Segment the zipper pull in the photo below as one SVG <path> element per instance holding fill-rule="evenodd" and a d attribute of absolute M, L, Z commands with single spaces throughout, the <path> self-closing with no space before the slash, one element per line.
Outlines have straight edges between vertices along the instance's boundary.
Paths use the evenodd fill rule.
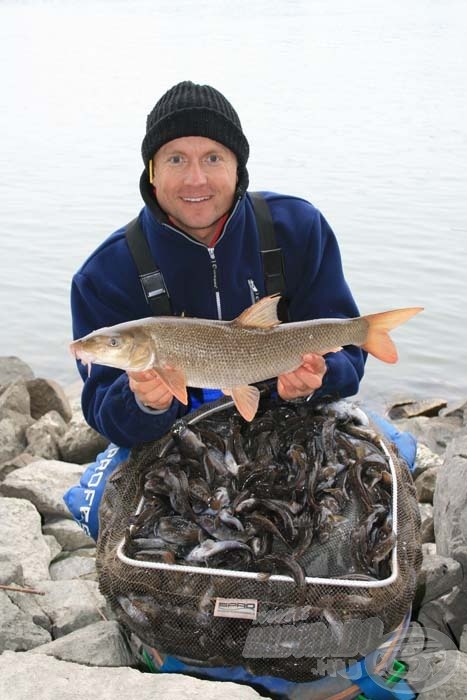
<path fill-rule="evenodd" d="M 250 288 L 250 294 L 252 302 L 252 304 L 256 303 L 259 299 L 259 292 L 255 284 L 253 279 L 248 279 L 248 284 Z"/>

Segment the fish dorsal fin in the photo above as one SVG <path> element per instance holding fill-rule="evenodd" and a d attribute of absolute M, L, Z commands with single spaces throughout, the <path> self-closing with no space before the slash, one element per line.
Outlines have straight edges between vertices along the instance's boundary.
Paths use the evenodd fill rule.
<path fill-rule="evenodd" d="M 249 385 L 244 385 L 222 390 L 224 394 L 231 395 L 238 411 L 246 421 L 252 421 L 256 414 L 259 404 L 260 392 L 257 387 Z"/>
<path fill-rule="evenodd" d="M 184 371 L 180 369 L 153 367 L 160 377 L 160 378 L 166 386 L 179 401 L 187 406 L 188 402 L 186 383 L 186 377 Z"/>
<path fill-rule="evenodd" d="M 280 299 L 280 295 L 274 295 L 265 297 L 261 299 L 253 305 L 249 307 L 231 323 L 245 327 L 250 327 L 267 329 L 276 326 L 281 323 L 277 315 L 277 306 Z"/>

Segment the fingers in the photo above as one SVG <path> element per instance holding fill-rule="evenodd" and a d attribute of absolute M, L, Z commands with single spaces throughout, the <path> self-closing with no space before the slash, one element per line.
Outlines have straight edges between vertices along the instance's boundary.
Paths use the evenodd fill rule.
<path fill-rule="evenodd" d="M 130 388 L 141 403 L 146 406 L 158 410 L 167 410 L 173 401 L 173 394 L 162 381 L 160 377 L 155 370 L 147 370 L 142 372 L 128 372 Z"/>
<path fill-rule="evenodd" d="M 303 356 L 303 361 L 302 365 L 292 372 L 282 374 L 278 378 L 277 387 L 279 395 L 286 400 L 300 397 L 307 396 L 320 387 L 326 370 L 326 366 L 324 358 L 315 354 L 307 354 Z"/>

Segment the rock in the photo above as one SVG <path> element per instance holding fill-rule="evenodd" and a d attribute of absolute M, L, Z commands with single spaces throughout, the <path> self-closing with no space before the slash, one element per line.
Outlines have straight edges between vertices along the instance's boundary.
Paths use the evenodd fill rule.
<path fill-rule="evenodd" d="M 106 599 L 99 593 L 97 582 L 78 579 L 80 580 L 47 580 L 38 582 L 37 586 L 44 594 L 37 602 L 50 621 L 52 635 L 54 639 L 61 637 L 75 630 L 106 618 L 113 618 L 113 614 L 107 604 Z"/>
<path fill-rule="evenodd" d="M 27 448 L 29 452 L 45 459 L 58 459 L 60 454 L 58 443 L 59 438 L 63 435 L 66 430 L 67 425 L 61 415 L 56 411 L 51 411 L 45 414 L 30 427 L 26 431 Z"/>
<path fill-rule="evenodd" d="M 419 416 L 424 416 L 431 417 L 439 415 L 441 409 L 445 408 L 447 405 L 447 401 L 443 399 L 427 399 L 419 401 L 411 400 L 401 400 L 393 403 L 388 412 L 388 416 L 390 420 L 395 420 L 403 418 L 411 418 Z"/>
<path fill-rule="evenodd" d="M 449 650 L 423 655 L 418 666 L 418 678 L 417 689 L 422 690 L 418 696 L 418 700 L 465 700 L 467 684 L 467 656 L 456 650 Z"/>
<path fill-rule="evenodd" d="M 43 533 L 52 535 L 57 539 L 61 546 L 66 551 L 73 551 L 82 548 L 93 548 L 92 551 L 95 551 L 95 544 L 94 540 L 84 533 L 84 532 L 76 522 L 67 518 L 60 518 L 45 522 L 43 526 Z"/>
<path fill-rule="evenodd" d="M 27 452 L 22 452 L 16 456 L 10 458 L 3 461 L 0 465 L 0 482 L 9 474 L 17 469 L 21 468 L 34 461 L 37 461 L 37 457 L 34 456 Z"/>
<path fill-rule="evenodd" d="M 461 636 L 459 648 L 461 652 L 467 653 L 467 625 L 464 625 L 463 630 Z"/>
<path fill-rule="evenodd" d="M 451 557 L 461 562 L 467 573 L 467 435 L 453 441 L 446 455 L 443 465 L 439 468 L 434 497 L 434 523 L 435 537 L 439 554 Z"/>
<path fill-rule="evenodd" d="M 12 411 L 29 416 L 31 416 L 30 409 L 30 399 L 25 380 L 17 380 L 6 387 L 0 395 L 0 416 L 4 416 L 6 411 Z"/>
<path fill-rule="evenodd" d="M 455 639 L 457 644 L 459 643 L 462 633 L 464 625 L 467 624 L 467 592 L 463 591 L 460 587 L 454 587 L 450 593 L 442 598 L 448 612 L 446 619 L 448 620 L 451 632 Z"/>
<path fill-rule="evenodd" d="M 6 592 L 0 590 L 0 618 L 2 622 L 0 629 L 0 654 L 6 650 L 19 651 L 25 651 L 46 643 L 51 641 L 51 636 L 46 630 L 34 623 L 30 616 L 25 613 L 12 602 Z M 0 697 L 10 698 L 11 694 L 5 691 Z"/>
<path fill-rule="evenodd" d="M 427 556 L 436 554 L 437 552 L 436 545 L 433 541 L 429 543 L 422 543 L 422 550 L 423 556 Z"/>
<path fill-rule="evenodd" d="M 425 543 L 434 543 L 435 541 L 434 527 L 433 512 L 433 506 L 428 503 L 419 503 L 419 508 L 421 519 L 421 530 L 420 532 L 422 544 Z"/>
<path fill-rule="evenodd" d="M 133 655 L 126 637 L 117 621 L 100 621 L 82 628 L 56 640 L 35 648 L 29 653 L 50 655 L 58 659 L 88 666 L 116 667 L 136 665 L 138 661 Z"/>
<path fill-rule="evenodd" d="M 97 580 L 96 566 L 94 557 L 74 555 L 67 553 L 65 555 L 58 558 L 51 564 L 49 569 L 51 580 L 57 580 L 78 579 Z"/>
<path fill-rule="evenodd" d="M 82 466 L 55 460 L 38 460 L 8 475 L 0 486 L 0 495 L 26 499 L 33 503 L 41 514 L 71 518 L 70 514 L 63 500 L 63 493 L 78 482 L 83 470 Z"/>
<path fill-rule="evenodd" d="M 256 691 L 249 687 L 227 682 L 205 681 L 177 674 L 147 674 L 131 668 L 113 668 L 89 667 L 56 659 L 44 654 L 16 654 L 8 650 L 0 658 L 0 696 L 13 700 L 49 700 L 54 697 L 63 700 L 76 700 L 77 693 L 82 697 L 92 697 L 101 700 L 111 700 L 136 697 L 140 700 L 154 700 L 154 698 L 179 698 L 186 700 L 253 700 L 260 697 Z"/>
<path fill-rule="evenodd" d="M 423 472 L 430 468 L 437 468 L 441 466 L 443 461 L 442 457 L 431 450 L 421 442 L 418 442 L 417 449 L 415 467 L 413 473 L 413 478 L 415 479 Z"/>
<path fill-rule="evenodd" d="M 49 379 L 37 378 L 28 381 L 26 384 L 30 397 L 31 407 L 31 414 L 35 419 L 39 419 L 48 412 L 55 411 L 59 413 L 66 423 L 72 419 L 72 411 L 70 402 L 62 387 L 56 382 Z"/>
<path fill-rule="evenodd" d="M 422 416 L 410 419 L 406 419 L 395 421 L 395 424 L 399 430 L 411 432 L 421 442 L 432 451 L 440 455 L 443 455 L 447 447 L 455 436 L 463 429 L 463 421 L 459 414 L 454 414 L 448 417 L 442 417 L 430 418 Z"/>
<path fill-rule="evenodd" d="M 463 577 L 462 567 L 458 562 L 450 558 L 437 555 L 424 556 L 420 573 L 419 580 L 425 588 L 422 605 L 428 602 L 451 592 L 454 587 L 462 583 Z"/>
<path fill-rule="evenodd" d="M 26 446 L 25 431 L 25 426 L 18 425 L 17 421 L 13 420 L 9 417 L 6 417 L 0 420 L 0 462 L 4 462 L 9 459 L 13 458 L 24 451 Z"/>
<path fill-rule="evenodd" d="M 5 386 L 19 379 L 28 380 L 34 378 L 34 373 L 30 366 L 19 358 L 15 356 L 0 356 L 0 386 Z"/>
<path fill-rule="evenodd" d="M 82 464 L 94 461 L 98 453 L 102 452 L 108 446 L 109 441 L 91 428 L 85 421 L 81 413 L 74 413 L 65 433 L 59 439 L 58 444 L 61 456 L 64 461 Z"/>
<path fill-rule="evenodd" d="M 54 536 L 49 534 L 45 534 L 43 528 L 43 536 L 49 548 L 50 552 L 50 562 L 54 561 L 62 551 L 62 547 L 58 541 Z"/>
<path fill-rule="evenodd" d="M 417 493 L 418 501 L 422 503 L 433 503 L 433 496 L 435 488 L 438 471 L 438 467 L 432 467 L 422 472 L 414 481 Z"/>
<path fill-rule="evenodd" d="M 0 545 L 0 585 L 8 585 L 14 583 L 21 585 L 24 583 L 23 570 L 20 563 L 12 559 L 10 554 L 6 551 L 2 550 Z"/>
<path fill-rule="evenodd" d="M 21 565 L 23 572 L 23 580 L 26 585 L 33 585 L 38 581 L 49 577 L 50 550 L 42 535 L 40 516 L 33 504 L 25 500 L 13 498 L 0 498 L 0 532 L 2 533 L 0 549 L 3 557 L 14 564 Z"/>

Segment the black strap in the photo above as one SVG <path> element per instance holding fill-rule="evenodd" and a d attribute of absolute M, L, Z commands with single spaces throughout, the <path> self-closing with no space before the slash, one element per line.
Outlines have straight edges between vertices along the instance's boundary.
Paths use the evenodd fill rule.
<path fill-rule="evenodd" d="M 127 225 L 125 234 L 128 245 L 139 273 L 139 277 L 147 302 L 151 309 L 152 315 L 172 315 L 172 310 L 169 295 L 162 274 L 155 264 L 147 242 L 139 224 L 138 218 L 136 218 Z"/>
<path fill-rule="evenodd" d="M 279 318 L 284 321 L 288 320 L 285 296 L 286 287 L 282 251 L 277 246 L 274 225 L 269 207 L 264 198 L 259 192 L 249 192 L 253 204 L 259 235 L 266 295 L 278 294 L 282 296 L 278 309 Z M 147 301 L 153 315 L 173 315 L 169 294 L 161 272 L 154 261 L 147 242 L 139 224 L 139 219 L 135 218 L 126 227 L 126 239 L 131 253 L 139 273 L 139 278 Z"/>
<path fill-rule="evenodd" d="M 257 192 L 249 192 L 254 207 L 256 220 L 259 233 L 266 295 L 281 294 L 279 295 L 284 296 L 286 288 L 282 252 L 277 243 L 274 226 L 269 206 L 262 195 Z"/>

